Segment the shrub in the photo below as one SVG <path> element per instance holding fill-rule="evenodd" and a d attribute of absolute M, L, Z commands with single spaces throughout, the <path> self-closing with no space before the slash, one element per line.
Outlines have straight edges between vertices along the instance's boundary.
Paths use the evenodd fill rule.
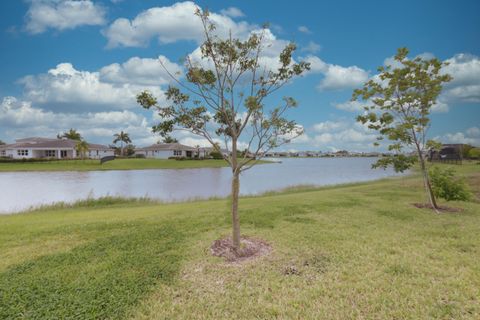
<path fill-rule="evenodd" d="M 0 159 L 0 163 L 24 163 L 29 162 L 27 163 L 38 162 L 42 162 L 61 161 L 66 161 L 65 159 L 49 158 L 22 158 L 18 159 L 7 157 L 3 157 L 1 158 Z"/>
<path fill-rule="evenodd" d="M 447 168 L 443 170 L 437 166 L 430 169 L 430 175 L 432 187 L 433 192 L 436 197 L 442 198 L 448 201 L 456 200 L 461 201 L 468 201 L 471 197 L 471 195 L 464 180 L 460 178 L 456 177 L 456 173 L 454 169 L 450 168 Z"/>
<path fill-rule="evenodd" d="M 471 159 L 480 159 L 480 148 L 473 148 L 469 150 L 468 157 Z"/>
<path fill-rule="evenodd" d="M 223 156 L 221 152 L 217 151 L 212 151 L 210 154 L 210 156 L 214 159 L 223 159 Z"/>

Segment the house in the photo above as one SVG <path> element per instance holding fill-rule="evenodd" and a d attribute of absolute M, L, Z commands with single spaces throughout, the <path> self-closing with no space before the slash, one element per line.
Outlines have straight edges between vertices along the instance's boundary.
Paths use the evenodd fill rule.
<path fill-rule="evenodd" d="M 346 150 L 341 150 L 334 153 L 335 158 L 336 157 L 347 157 L 349 156 L 349 152 Z"/>
<path fill-rule="evenodd" d="M 222 149 L 224 148 L 219 149 L 211 147 L 202 147 L 197 149 L 197 153 L 198 153 L 200 158 L 210 158 L 212 153 L 214 152 L 218 152 L 225 156 L 229 155 L 231 153 L 226 149 Z"/>
<path fill-rule="evenodd" d="M 160 144 L 155 144 L 148 147 L 136 149 L 135 152 L 138 155 L 143 155 L 147 158 L 157 158 L 161 159 L 176 158 L 180 158 L 184 157 L 187 158 L 191 158 L 195 156 L 198 152 L 197 148 L 190 147 L 179 143 L 158 143 Z"/>
<path fill-rule="evenodd" d="M 462 161 L 463 148 L 463 144 L 442 144 L 442 148 L 438 151 L 434 150 L 429 150 L 427 157 L 429 161 L 452 162 L 458 163 Z"/>
<path fill-rule="evenodd" d="M 70 159 L 80 158 L 81 156 L 76 150 L 76 146 L 79 141 L 68 139 L 55 139 L 37 137 L 17 139 L 15 143 L 0 146 L 0 157 L 8 157 L 16 159 L 43 158 Z M 114 155 L 114 150 L 107 146 L 96 144 L 88 144 L 88 151 L 85 156 L 92 159 L 99 159 L 106 156 L 110 156 Z"/>

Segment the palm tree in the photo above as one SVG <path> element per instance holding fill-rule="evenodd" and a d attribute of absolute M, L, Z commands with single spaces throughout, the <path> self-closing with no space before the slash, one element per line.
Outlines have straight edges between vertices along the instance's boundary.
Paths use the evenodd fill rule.
<path fill-rule="evenodd" d="M 58 134 L 57 137 L 59 139 L 63 139 L 63 138 L 80 141 L 82 140 L 82 137 L 80 133 L 75 129 L 71 128 L 70 130 L 61 134 Z"/>
<path fill-rule="evenodd" d="M 163 143 L 178 143 L 178 140 L 177 139 L 170 136 L 166 136 L 163 140 Z"/>
<path fill-rule="evenodd" d="M 84 140 L 80 140 L 76 145 L 75 150 L 76 148 L 77 153 L 81 155 L 82 160 L 86 159 L 85 158 L 86 152 L 90 151 L 89 150 L 89 146 L 88 143 Z"/>
<path fill-rule="evenodd" d="M 127 144 L 132 142 L 130 138 L 128 133 L 121 131 L 120 133 L 114 134 L 114 138 L 113 143 L 116 144 L 119 142 L 121 142 L 121 154 L 123 157 L 124 153 L 124 143 L 126 143 Z"/>

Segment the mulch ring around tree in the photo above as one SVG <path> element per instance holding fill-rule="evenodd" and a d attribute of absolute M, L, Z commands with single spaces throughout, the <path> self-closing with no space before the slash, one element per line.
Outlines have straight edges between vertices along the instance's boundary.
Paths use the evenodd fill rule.
<path fill-rule="evenodd" d="M 445 206 L 438 206 L 438 209 L 436 209 L 440 212 L 451 213 L 456 213 L 461 212 L 464 210 L 461 208 L 457 208 Z M 421 209 L 428 209 L 433 210 L 433 206 L 431 204 L 421 203 L 413 203 L 413 207 L 414 206 Z"/>
<path fill-rule="evenodd" d="M 269 254 L 272 249 L 270 245 L 265 241 L 257 238 L 245 237 L 241 237 L 241 244 L 239 249 L 236 252 L 233 247 L 233 242 L 230 237 L 217 240 L 215 240 L 210 248 L 211 252 L 213 256 L 222 257 L 228 262 L 244 262 L 252 260 Z"/>

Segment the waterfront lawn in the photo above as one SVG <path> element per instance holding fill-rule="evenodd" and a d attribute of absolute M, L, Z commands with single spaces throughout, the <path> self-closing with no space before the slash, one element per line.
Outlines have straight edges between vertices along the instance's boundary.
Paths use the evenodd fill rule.
<path fill-rule="evenodd" d="M 454 202 L 447 205 L 465 209 L 461 213 L 435 214 L 431 210 L 414 208 L 411 203 L 425 201 L 419 176 L 412 176 L 359 184 L 316 189 L 303 188 L 256 197 L 242 198 L 240 203 L 242 230 L 245 235 L 264 238 L 273 246 L 273 252 L 269 256 L 241 265 L 230 265 L 210 255 L 208 247 L 216 238 L 230 234 L 228 200 L 215 200 L 173 204 L 105 200 L 97 202 L 87 201 L 73 208 L 55 208 L 22 214 L 0 217 L 0 318 L 51 319 L 57 318 L 100 319 L 438 319 L 480 319 L 480 202 Z M 474 193 L 480 194 L 480 165 L 469 164 L 458 168 L 467 175 Z"/>
<path fill-rule="evenodd" d="M 164 159 L 118 159 L 101 164 L 99 160 L 67 160 L 36 162 L 22 162 L 0 163 L 0 172 L 13 171 L 86 171 L 109 170 L 132 170 L 155 169 L 172 169 L 195 168 L 215 168 L 228 166 L 227 162 L 223 160 L 216 160 L 212 159 L 204 160 L 186 160 Z"/>

